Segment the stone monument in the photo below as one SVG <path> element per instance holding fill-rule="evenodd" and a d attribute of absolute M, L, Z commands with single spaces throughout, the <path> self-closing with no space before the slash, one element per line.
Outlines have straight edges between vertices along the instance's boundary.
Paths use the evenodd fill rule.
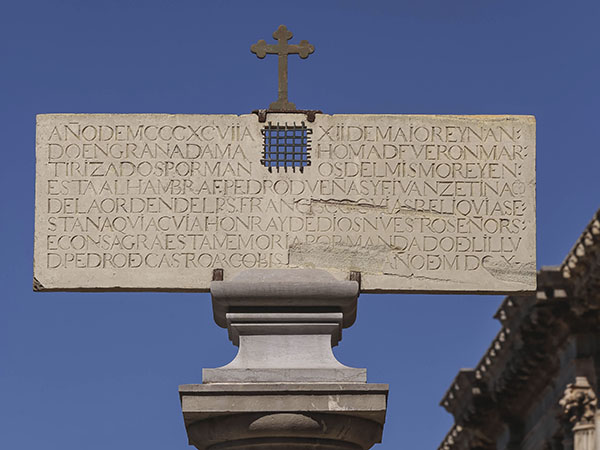
<path fill-rule="evenodd" d="M 34 290 L 211 292 L 215 323 L 228 330 L 229 339 L 240 349 L 236 358 L 225 367 L 203 370 L 203 384 L 179 387 L 189 441 L 199 449 L 368 449 L 381 440 L 386 409 L 387 385 L 366 383 L 366 370 L 347 367 L 336 360 L 331 349 L 341 340 L 342 330 L 354 324 L 359 293 L 522 293 L 535 291 L 535 119 L 528 116 L 328 115 L 315 110 L 297 110 L 287 97 L 287 57 L 292 53 L 306 59 L 315 49 L 308 41 L 288 45 L 293 34 L 283 25 L 274 32 L 275 46 L 260 40 L 250 48 L 260 58 L 277 53 L 279 60 L 279 97 L 268 109 L 244 115 L 92 114 L 38 115 L 36 143 L 36 217 L 34 270 Z"/>

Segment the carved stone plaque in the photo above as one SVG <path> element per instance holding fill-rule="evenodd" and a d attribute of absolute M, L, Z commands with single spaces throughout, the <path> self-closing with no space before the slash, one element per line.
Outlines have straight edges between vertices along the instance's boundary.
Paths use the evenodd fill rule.
<path fill-rule="evenodd" d="M 303 114 L 270 114 L 262 124 L 256 115 L 60 114 L 37 117 L 34 287 L 39 290 L 208 290 L 214 269 L 222 269 L 226 281 L 244 269 L 277 268 L 317 268 L 327 270 L 340 279 L 347 278 L 351 271 L 360 272 L 362 292 L 471 292 L 502 293 L 532 291 L 536 286 L 535 145 L 535 118 L 528 116 L 319 115 L 310 123 Z"/>

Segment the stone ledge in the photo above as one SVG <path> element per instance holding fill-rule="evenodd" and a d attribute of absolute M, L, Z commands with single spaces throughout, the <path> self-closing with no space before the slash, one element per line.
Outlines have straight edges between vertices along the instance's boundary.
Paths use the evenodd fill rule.
<path fill-rule="evenodd" d="M 280 392 L 284 393 L 307 392 L 341 391 L 349 393 L 376 392 L 388 394 L 389 384 L 373 383 L 366 384 L 362 383 L 272 383 L 256 384 L 220 383 L 211 385 L 201 384 L 184 384 L 179 386 L 179 393 L 193 393 L 200 395 L 213 395 L 213 393 L 222 392 L 258 393 L 269 392 Z"/>
<path fill-rule="evenodd" d="M 224 384 L 182 385 L 179 389 L 184 419 L 190 443 L 201 450 L 224 448 L 236 449 L 251 448 L 255 449 L 280 448 L 309 449 L 343 449 L 366 450 L 381 441 L 387 406 L 388 385 L 382 384 L 343 383 L 245 384 Z"/>
<path fill-rule="evenodd" d="M 367 378 L 367 370 L 362 368 L 356 368 L 347 367 L 343 368 L 308 368 L 310 369 L 296 368 L 287 369 L 279 368 L 268 369 L 259 368 L 253 369 L 249 368 L 203 369 L 203 382 L 207 384 L 221 383 L 223 379 L 227 379 L 227 383 L 266 383 L 277 382 L 283 380 L 288 380 L 296 382 L 318 383 L 325 382 L 330 382 L 334 380 L 351 383 L 365 383 Z"/>

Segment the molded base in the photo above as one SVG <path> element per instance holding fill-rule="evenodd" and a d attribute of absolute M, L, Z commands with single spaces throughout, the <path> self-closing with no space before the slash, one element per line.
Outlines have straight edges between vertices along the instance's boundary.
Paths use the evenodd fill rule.
<path fill-rule="evenodd" d="M 331 450 L 335 449 L 366 450 L 381 440 L 386 411 L 388 386 L 380 384 L 357 384 L 351 383 L 325 384 L 300 383 L 296 384 L 234 384 L 189 385 L 179 386 L 184 418 L 190 444 L 201 450 L 241 449 L 270 450 L 285 448 L 300 450 Z"/>

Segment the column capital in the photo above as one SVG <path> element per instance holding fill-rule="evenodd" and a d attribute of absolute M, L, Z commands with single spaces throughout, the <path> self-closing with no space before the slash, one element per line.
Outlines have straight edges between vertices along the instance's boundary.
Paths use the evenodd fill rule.
<path fill-rule="evenodd" d="M 575 426 L 582 425 L 593 424 L 598 402 L 596 395 L 593 390 L 586 377 L 576 377 L 576 381 L 567 385 L 564 394 L 559 403 L 562 408 L 563 417 Z"/>

